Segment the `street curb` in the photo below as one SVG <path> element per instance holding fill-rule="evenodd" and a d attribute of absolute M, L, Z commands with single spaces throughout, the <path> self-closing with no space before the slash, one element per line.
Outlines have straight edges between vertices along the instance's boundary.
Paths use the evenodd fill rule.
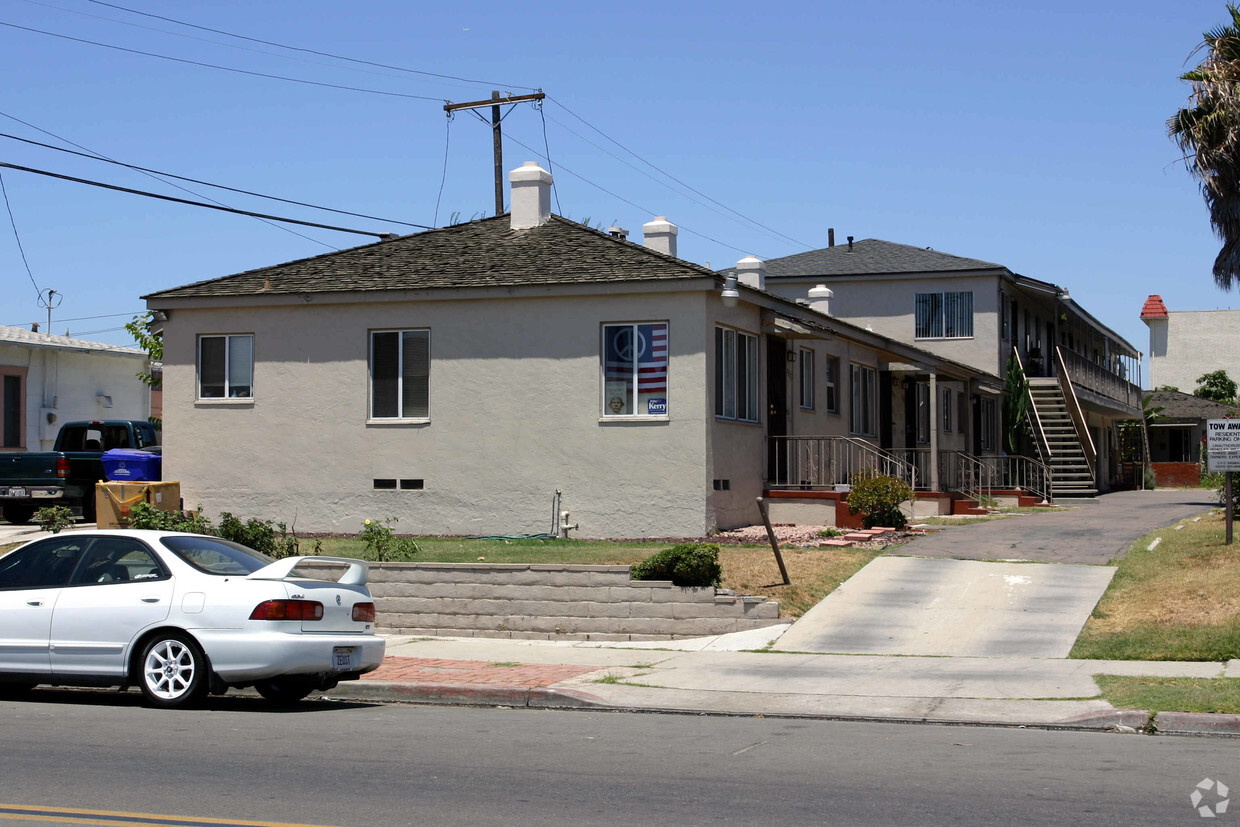
<path fill-rule="evenodd" d="M 1141 732 L 1146 731 L 1150 724 L 1151 716 L 1149 712 L 1144 710 L 1104 710 L 1093 712 L 1087 712 L 1062 720 L 1060 725 L 1098 729 L 1120 732 Z"/>
<path fill-rule="evenodd" d="M 443 684 L 414 684 L 376 681 L 359 681 L 342 684 L 327 692 L 323 693 L 323 697 L 340 700 L 377 701 L 442 705 L 525 707 L 532 708 L 613 708 L 610 704 L 589 693 L 541 687 L 532 688 Z"/>
<path fill-rule="evenodd" d="M 1222 737 L 1240 737 L 1240 715 L 1232 714 L 1168 712 L 1160 712 L 1155 715 L 1153 722 L 1154 731 L 1161 734 L 1206 735 Z"/>

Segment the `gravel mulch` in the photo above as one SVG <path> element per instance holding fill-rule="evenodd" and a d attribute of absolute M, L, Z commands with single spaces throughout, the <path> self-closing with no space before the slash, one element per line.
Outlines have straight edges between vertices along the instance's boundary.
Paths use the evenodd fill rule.
<path fill-rule="evenodd" d="M 821 525 L 783 525 L 777 524 L 772 527 L 780 547 L 803 548 L 817 548 L 826 540 L 834 538 L 819 535 L 819 533 L 836 527 Z M 760 524 L 717 533 L 709 539 L 722 545 L 764 544 L 769 542 L 766 528 Z M 870 541 L 853 543 L 853 547 L 874 550 L 880 550 L 905 543 L 919 534 L 907 531 L 897 531 L 879 536 Z"/>

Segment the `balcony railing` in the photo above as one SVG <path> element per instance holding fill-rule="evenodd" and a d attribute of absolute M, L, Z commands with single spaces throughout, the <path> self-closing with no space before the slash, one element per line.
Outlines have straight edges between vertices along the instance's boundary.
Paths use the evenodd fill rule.
<path fill-rule="evenodd" d="M 1108 369 L 1064 348 L 1056 348 L 1070 376 L 1073 383 L 1087 390 L 1140 411 L 1142 404 L 1141 390 L 1138 386 Z"/>
<path fill-rule="evenodd" d="M 913 464 L 882 450 L 863 440 L 850 437 L 816 436 L 780 436 L 767 438 L 767 449 L 770 455 L 766 464 L 770 478 L 766 481 L 767 487 L 819 489 L 850 483 L 852 476 L 860 471 L 867 471 L 904 480 L 915 489 L 919 481 L 917 470 Z"/>
<path fill-rule="evenodd" d="M 997 490 L 1020 490 L 1027 491 L 1049 502 L 1051 490 L 1051 469 L 1037 459 L 1021 456 L 976 456 L 967 452 L 954 450 L 939 451 L 939 491 L 957 491 L 975 499 L 985 497 Z M 890 453 L 915 467 L 920 487 L 924 489 L 930 486 L 930 453 L 928 449 L 900 449 Z"/>

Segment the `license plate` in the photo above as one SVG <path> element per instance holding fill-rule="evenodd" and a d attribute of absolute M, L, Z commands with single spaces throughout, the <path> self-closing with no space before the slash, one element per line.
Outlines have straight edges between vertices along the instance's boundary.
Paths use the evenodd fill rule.
<path fill-rule="evenodd" d="M 4 490 L 4 496 L 14 498 L 24 498 L 30 495 L 26 488 L 18 487 L 11 487 Z"/>
<path fill-rule="evenodd" d="M 357 656 L 356 647 L 333 647 L 333 653 L 332 657 L 333 669 L 337 671 L 351 671 L 357 669 Z"/>

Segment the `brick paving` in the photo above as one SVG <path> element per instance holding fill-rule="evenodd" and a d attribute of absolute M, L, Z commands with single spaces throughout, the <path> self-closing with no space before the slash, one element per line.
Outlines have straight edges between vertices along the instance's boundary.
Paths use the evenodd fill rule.
<path fill-rule="evenodd" d="M 379 668 L 362 676 L 362 680 L 396 683 L 485 686 L 529 689 L 550 686 L 561 681 L 606 668 L 602 666 L 590 666 L 547 664 L 509 664 L 479 661 L 400 657 L 386 657 Z"/>

